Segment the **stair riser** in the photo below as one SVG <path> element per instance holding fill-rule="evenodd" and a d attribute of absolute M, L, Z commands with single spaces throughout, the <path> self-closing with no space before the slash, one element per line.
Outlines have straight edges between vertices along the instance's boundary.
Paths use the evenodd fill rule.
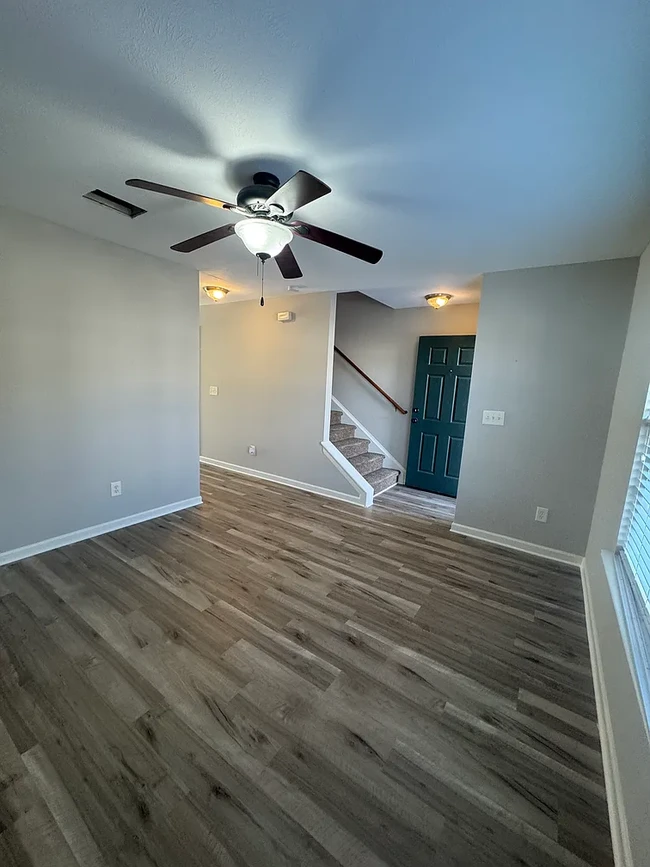
<path fill-rule="evenodd" d="M 368 441 L 358 440 L 357 441 L 343 445 L 336 444 L 337 447 L 342 454 L 347 458 L 367 453 L 368 449 Z"/>
<path fill-rule="evenodd" d="M 363 455 L 354 456 L 351 462 L 362 475 L 369 473 L 382 468 L 384 459 L 383 455 L 369 454 L 361 454 Z"/>
<path fill-rule="evenodd" d="M 342 419 L 342 411 L 331 410 L 330 424 L 340 424 Z"/>
<path fill-rule="evenodd" d="M 374 495 L 375 497 L 389 489 L 393 487 L 397 484 L 397 478 L 393 481 L 388 482 L 383 485 L 377 486 L 374 490 Z"/>
<path fill-rule="evenodd" d="M 399 475 L 398 471 L 387 468 L 375 471 L 366 475 L 366 480 L 371 484 L 376 495 L 395 485 Z"/>
<path fill-rule="evenodd" d="M 354 437 L 355 427 L 351 425 L 332 425 L 330 428 L 330 441 L 333 443 Z"/>

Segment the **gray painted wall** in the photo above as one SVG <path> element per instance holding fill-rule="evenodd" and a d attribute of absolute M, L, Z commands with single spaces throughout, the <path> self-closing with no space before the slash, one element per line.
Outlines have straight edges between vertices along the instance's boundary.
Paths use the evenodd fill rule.
<path fill-rule="evenodd" d="M 602 549 L 615 550 L 639 429 L 639 424 L 650 379 L 650 246 L 641 259 L 635 295 L 616 392 L 586 555 L 586 580 L 589 587 L 608 705 L 610 709 L 613 740 L 620 776 L 634 867 L 650 864 L 650 827 L 648 823 L 648 805 L 650 801 L 650 747 L 640 706 L 638 702 L 601 556 Z"/>
<path fill-rule="evenodd" d="M 404 408 L 411 409 L 418 339 L 425 335 L 452 335 L 475 334 L 479 308 L 477 304 L 451 305 L 440 310 L 426 307 L 391 309 L 359 293 L 347 293 L 338 295 L 335 344 L 365 371 Z M 394 410 L 388 402 L 343 360 L 335 355 L 333 394 L 379 441 L 399 461 L 405 466 L 410 430 L 410 415 L 404 416 Z"/>
<path fill-rule="evenodd" d="M 198 496 L 198 293 L 196 272 L 110 243 L 96 240 L 59 226 L 18 212 L 0 209 L 0 552 Z M 123 496 L 110 498 L 109 482 L 122 480 Z"/>
<path fill-rule="evenodd" d="M 493 273 L 484 277 L 466 433 L 457 504 L 456 522 L 464 525 L 580 555 L 585 553 L 636 277 L 638 258 Z M 481 417 L 484 409 L 505 410 L 505 427 L 482 426 Z M 549 507 L 548 524 L 534 522 L 535 506 Z"/>
<path fill-rule="evenodd" d="M 331 355 L 336 297 L 332 292 L 267 298 L 263 309 L 257 301 L 218 304 L 201 307 L 201 455 L 211 458 L 339 492 L 357 494 L 348 482 L 323 454 L 320 446 L 329 417 L 331 385 Z M 284 310 L 295 312 L 295 322 L 282 323 L 276 320 L 276 314 Z M 249 444 L 257 445 L 257 455 L 251 458 L 246 451 Z M 220 388 L 218 397 L 208 396 L 211 384 Z"/>

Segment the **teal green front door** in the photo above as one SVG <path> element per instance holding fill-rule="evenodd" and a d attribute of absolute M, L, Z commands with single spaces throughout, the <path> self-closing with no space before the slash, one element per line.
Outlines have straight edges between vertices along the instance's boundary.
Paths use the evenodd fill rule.
<path fill-rule="evenodd" d="M 406 486 L 454 497 L 457 492 L 465 429 L 470 381 L 474 356 L 475 336 L 420 337 L 418 349 L 406 473 Z"/>

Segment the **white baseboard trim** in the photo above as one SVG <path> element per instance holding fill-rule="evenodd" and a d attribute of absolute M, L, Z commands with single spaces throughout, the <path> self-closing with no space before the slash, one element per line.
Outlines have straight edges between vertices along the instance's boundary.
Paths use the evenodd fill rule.
<path fill-rule="evenodd" d="M 200 462 L 206 465 L 221 468 L 233 472 L 287 486 L 293 488 L 306 491 L 330 498 L 356 504 L 360 503 L 359 496 L 338 491 L 269 473 L 211 458 L 200 456 Z"/>
<path fill-rule="evenodd" d="M 196 497 L 158 507 L 144 512 L 133 514 L 111 521 L 85 528 L 18 548 L 0 553 L 0 565 L 4 565 L 44 553 L 48 551 L 88 539 L 185 509 L 197 506 L 202 504 L 202 497 Z"/>
<path fill-rule="evenodd" d="M 614 860 L 616 867 L 630 867 L 633 863 L 628 827 L 624 809 L 620 773 L 616 753 L 609 705 L 602 666 L 600 647 L 588 576 L 584 561 L 580 570 L 582 580 L 589 648 L 593 678 L 605 782 Z"/>
<path fill-rule="evenodd" d="M 490 543 L 505 548 L 541 557 L 545 559 L 564 564 L 572 565 L 581 567 L 584 559 L 583 555 L 579 555 L 551 548 L 495 533 L 459 524 L 455 522 L 451 526 L 451 532 Z"/>
<path fill-rule="evenodd" d="M 399 470 L 400 476 L 397 484 L 405 484 L 406 469 L 374 436 L 341 402 L 332 395 L 331 402 L 337 409 L 341 411 L 347 423 L 354 424 L 362 437 L 369 440 L 373 450 L 384 455 L 384 465 L 386 468 Z"/>

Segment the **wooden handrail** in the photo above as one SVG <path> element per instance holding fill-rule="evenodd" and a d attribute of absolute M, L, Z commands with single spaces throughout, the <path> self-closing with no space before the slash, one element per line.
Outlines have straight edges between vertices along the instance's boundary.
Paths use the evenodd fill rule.
<path fill-rule="evenodd" d="M 354 362 L 337 347 L 334 345 L 334 351 L 340 356 L 383 396 L 396 410 L 402 414 L 407 414 L 407 410 L 402 407 L 392 398 Z"/>

